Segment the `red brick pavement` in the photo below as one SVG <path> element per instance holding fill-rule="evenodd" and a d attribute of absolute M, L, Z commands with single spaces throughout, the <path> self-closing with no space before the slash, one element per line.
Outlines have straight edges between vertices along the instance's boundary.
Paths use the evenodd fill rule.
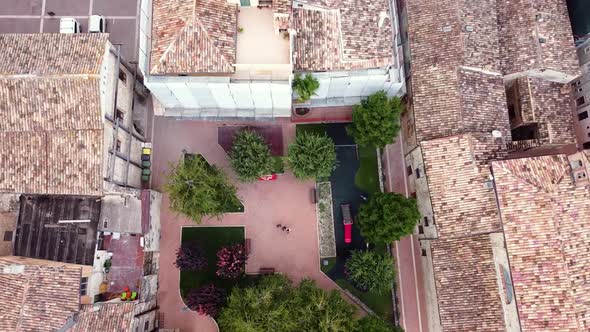
<path fill-rule="evenodd" d="M 238 187 L 238 194 L 245 207 L 245 213 L 226 214 L 222 220 L 204 220 L 203 225 L 244 225 L 246 237 L 251 239 L 251 254 L 246 268 L 247 272 L 257 272 L 260 267 L 273 267 L 293 280 L 298 281 L 306 277 L 314 279 L 321 288 L 328 289 L 338 288 L 334 282 L 319 271 L 319 253 L 315 207 L 311 201 L 310 190 L 315 186 L 312 181 L 300 182 L 289 174 L 283 174 L 275 181 L 244 184 L 234 181 Z M 155 122 L 153 173 L 153 185 L 157 190 L 164 182 L 170 163 L 180 159 L 182 148 L 191 153 L 200 153 L 210 162 L 225 169 L 232 179 L 236 179 L 229 167 L 229 161 L 227 155 L 217 143 L 217 126 L 222 123 L 186 120 L 180 121 L 168 118 L 158 117 Z M 182 227 L 197 227 L 195 223 L 182 216 L 177 215 L 168 209 L 168 198 L 164 194 L 161 217 L 160 268 L 158 301 L 164 317 L 163 328 L 178 328 L 182 331 L 195 331 L 204 332 L 216 330 L 215 321 L 191 311 L 183 310 L 185 306 L 180 297 L 179 290 L 179 271 L 172 265 L 180 240 Z M 295 134 L 295 125 L 286 121 L 282 122 L 285 145 L 292 140 Z M 289 226 L 293 231 L 288 235 L 274 227 L 278 223 Z"/>

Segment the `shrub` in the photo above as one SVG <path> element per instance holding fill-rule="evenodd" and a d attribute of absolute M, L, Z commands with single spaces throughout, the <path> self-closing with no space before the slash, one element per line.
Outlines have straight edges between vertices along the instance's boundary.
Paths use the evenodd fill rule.
<path fill-rule="evenodd" d="M 297 179 L 304 179 L 310 178 L 314 179 L 329 177 L 334 169 L 336 164 L 336 157 L 335 146 L 332 140 L 325 134 L 321 135 L 316 133 L 302 132 L 296 136 L 295 141 L 289 145 L 287 160 L 287 164 Z"/>
<path fill-rule="evenodd" d="M 379 317 L 374 315 L 368 315 L 359 320 L 357 325 L 356 332 L 403 332 L 403 329 L 394 326 L 385 321 Z"/>
<path fill-rule="evenodd" d="M 245 265 L 247 258 L 245 247 L 243 244 L 234 244 L 234 245 L 222 248 L 218 251 L 217 256 L 218 259 L 217 264 L 218 269 L 216 273 L 220 278 L 231 279 L 235 279 L 243 275 L 245 270 Z"/>
<path fill-rule="evenodd" d="M 221 311 L 218 321 L 221 331 L 250 331 L 254 332 L 277 331 L 284 332 L 317 331 L 344 332 L 354 331 L 356 323 L 354 319 L 355 308 L 344 300 L 336 290 L 329 292 L 319 288 L 310 280 L 304 280 L 295 288 L 289 279 L 281 275 L 264 276 L 257 284 L 245 288 L 235 287 L 228 298 L 227 305 Z"/>
<path fill-rule="evenodd" d="M 347 127 L 348 133 L 353 136 L 357 144 L 365 146 L 375 146 L 381 148 L 388 144 L 393 143 L 400 129 L 400 117 L 403 110 L 403 106 L 401 101 L 398 97 L 388 98 L 385 91 L 379 91 L 369 96 L 359 104 L 353 106 L 352 124 Z"/>
<path fill-rule="evenodd" d="M 389 244 L 400 239 L 402 237 L 411 234 L 420 216 L 415 199 L 410 199 L 395 193 L 385 193 L 377 192 L 370 196 L 368 202 L 361 204 L 357 219 L 361 234 L 368 242 L 376 244 Z"/>
<path fill-rule="evenodd" d="M 197 247 L 193 245 L 184 245 L 179 247 L 176 253 L 176 259 L 174 264 L 179 270 L 184 271 L 201 271 L 206 269 L 208 264 L 206 258 L 201 250 Z"/>
<path fill-rule="evenodd" d="M 395 277 L 394 259 L 389 256 L 370 251 L 358 251 L 354 250 L 348 259 L 345 264 L 345 273 L 348 280 L 359 289 L 363 291 L 367 291 L 382 292 L 390 290 Z"/>
<path fill-rule="evenodd" d="M 271 173 L 274 165 L 274 161 L 271 155 L 269 147 L 264 140 L 258 133 L 250 131 L 242 131 L 236 135 L 230 154 L 232 168 L 235 170 L 239 178 L 243 181 L 253 181 L 263 175 Z"/>
<path fill-rule="evenodd" d="M 208 164 L 202 156 L 198 155 L 194 156 L 187 156 L 173 166 L 168 176 L 168 181 L 164 187 L 165 191 L 169 194 L 171 210 L 180 213 L 189 217 L 196 222 L 200 223 L 203 216 L 207 215 L 220 218 L 224 212 L 236 211 L 243 208 L 236 196 L 236 189 L 233 185 L 229 184 L 225 175 L 222 171 L 215 166 Z"/>
<path fill-rule="evenodd" d="M 221 308 L 225 302 L 226 298 L 226 293 L 225 289 L 219 288 L 211 284 L 189 292 L 189 293 L 185 300 L 188 307 L 202 315 L 208 315 L 214 318 L 218 315 Z"/>
<path fill-rule="evenodd" d="M 299 102 L 305 102 L 309 100 L 316 92 L 320 85 L 317 79 L 310 74 L 306 74 L 303 78 L 300 74 L 296 74 L 293 83 L 293 88 L 297 94 L 299 98 L 298 99 Z"/>

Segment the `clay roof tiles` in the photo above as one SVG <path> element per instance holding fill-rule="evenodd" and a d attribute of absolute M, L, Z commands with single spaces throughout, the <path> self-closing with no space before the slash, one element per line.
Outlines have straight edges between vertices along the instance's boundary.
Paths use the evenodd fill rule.
<path fill-rule="evenodd" d="M 0 257 L 0 270 L 15 265 L 24 265 L 23 273 L 0 273 L 0 298 L 0 309 L 1 314 L 0 325 L 0 331 L 44 332 L 55 331 L 64 326 L 67 320 L 73 316 L 79 309 L 80 303 L 79 291 L 81 272 L 81 268 L 54 263 L 48 266 L 25 262 L 16 262 Z"/>
<path fill-rule="evenodd" d="M 80 34 L 76 35 L 62 34 L 0 34 L 0 45 L 4 45 L 0 58 L 0 137 L 3 142 L 11 142 L 0 146 L 0 165 L 4 171 L 0 176 L 0 191 L 4 192 L 97 195 L 102 193 L 103 116 L 101 106 L 100 83 L 101 66 L 109 44 L 106 34 Z"/>
<path fill-rule="evenodd" d="M 590 251 L 590 227 L 587 222 L 590 218 L 590 190 L 587 181 L 578 186 L 574 180 L 568 159 L 565 155 L 555 155 L 521 159 L 517 159 L 494 162 L 493 168 L 498 196 L 498 202 L 502 219 L 521 325 L 523 331 L 557 330 L 562 331 L 590 331 L 590 286 L 586 281 L 590 279 Z M 587 155 L 579 154 L 590 171 Z"/>
<path fill-rule="evenodd" d="M 305 71 L 320 71 L 365 69 L 385 67 L 392 63 L 394 55 L 393 33 L 388 1 L 355 1 L 351 0 L 335 1 L 307 0 L 302 2 L 306 4 L 304 8 L 294 7 L 292 25 L 296 32 L 294 52 L 294 65 L 296 70 Z M 387 16 L 380 28 L 379 24 L 381 15 Z"/>
<path fill-rule="evenodd" d="M 224 0 L 154 0 L 153 7 L 152 44 L 150 66 L 150 73 L 156 75 L 160 74 L 221 73 L 232 73 L 235 60 L 237 29 L 237 6 Z"/>

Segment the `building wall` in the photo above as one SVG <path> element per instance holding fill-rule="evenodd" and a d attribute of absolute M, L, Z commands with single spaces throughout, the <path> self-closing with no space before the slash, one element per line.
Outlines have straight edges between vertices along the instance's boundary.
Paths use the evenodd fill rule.
<path fill-rule="evenodd" d="M 428 322 L 428 331 L 442 331 L 439 311 L 438 300 L 434 276 L 434 266 L 433 266 L 431 242 L 430 240 L 420 240 L 420 244 L 421 258 L 420 262 L 424 276 L 423 280 L 425 292 L 425 297 Z"/>
<path fill-rule="evenodd" d="M 408 187 L 411 196 L 416 196 L 418 208 L 422 217 L 416 226 L 418 237 L 421 238 L 427 238 L 432 239 L 438 237 L 434 217 L 428 184 L 423 161 L 421 148 L 419 147 L 410 152 L 406 157 L 406 168 L 405 173 L 408 179 Z"/>
<path fill-rule="evenodd" d="M 0 256 L 6 256 L 12 254 L 13 243 L 19 211 L 19 195 L 15 194 L 0 194 Z"/>
<path fill-rule="evenodd" d="M 576 133 L 578 138 L 578 142 L 586 149 L 590 149 L 590 72 L 588 72 L 572 82 L 573 95 L 575 111 L 574 112 L 574 122 L 576 126 Z"/>
<path fill-rule="evenodd" d="M 137 188 L 141 188 L 141 168 L 136 165 L 141 165 L 141 148 L 142 144 L 139 139 L 130 133 L 134 132 L 133 123 L 133 109 L 134 87 L 135 83 L 133 74 L 120 64 L 118 71 L 116 68 L 117 59 L 115 54 L 109 53 L 105 61 L 112 72 L 107 75 L 107 79 L 112 80 L 112 84 L 106 86 L 112 91 L 108 95 L 112 98 L 110 102 L 106 103 L 104 137 L 104 158 L 103 156 L 105 178 L 118 184 L 123 185 L 127 185 Z M 114 90 L 116 89 L 116 110 L 114 106 L 115 95 Z M 135 164 L 126 162 L 128 157 Z"/>

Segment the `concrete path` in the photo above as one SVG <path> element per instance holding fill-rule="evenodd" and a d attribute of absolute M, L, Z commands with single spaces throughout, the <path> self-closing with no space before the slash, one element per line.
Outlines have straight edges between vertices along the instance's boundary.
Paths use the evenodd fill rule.
<path fill-rule="evenodd" d="M 424 278 L 421 262 L 421 256 L 418 239 L 416 235 L 412 235 L 406 237 L 395 243 L 393 250 L 396 260 L 398 273 L 397 280 L 400 317 L 402 326 L 406 332 L 428 332 L 428 321 L 423 278 Z M 385 156 L 389 165 L 388 170 L 386 186 L 388 191 L 400 193 L 407 196 L 408 194 L 405 173 L 405 167 L 402 144 L 400 135 L 394 145 L 387 147 L 385 151 Z"/>
<path fill-rule="evenodd" d="M 319 270 L 319 256 L 317 226 L 315 207 L 311 200 L 310 190 L 315 186 L 313 181 L 299 182 L 291 174 L 280 175 L 277 181 L 244 184 L 237 182 L 229 167 L 229 159 L 223 150 L 217 143 L 217 127 L 223 123 L 188 120 L 178 120 L 162 117 L 156 117 L 154 135 L 153 187 L 160 189 L 170 164 L 180 159 L 182 148 L 191 153 L 200 153 L 211 163 L 223 168 L 238 186 L 238 195 L 245 205 L 245 213 L 225 215 L 222 220 L 203 220 L 202 225 L 244 225 L 246 237 L 251 239 L 251 254 L 246 268 L 247 272 L 257 272 L 260 267 L 272 267 L 297 282 L 305 277 L 314 279 L 321 288 L 328 289 L 336 289 L 337 285 Z M 170 211 L 168 197 L 164 195 L 161 214 L 162 234 L 160 246 L 160 267 L 158 300 L 163 318 L 163 328 L 178 328 L 182 331 L 216 331 L 215 322 L 211 319 L 186 310 L 179 293 L 179 272 L 172 264 L 175 258 L 175 251 L 179 247 L 182 227 L 198 227 L 195 223 Z M 295 136 L 295 125 L 286 121 L 278 123 L 283 126 L 284 144 L 287 145 Z M 292 228 L 292 233 L 287 234 L 276 228 L 277 222 Z"/>

